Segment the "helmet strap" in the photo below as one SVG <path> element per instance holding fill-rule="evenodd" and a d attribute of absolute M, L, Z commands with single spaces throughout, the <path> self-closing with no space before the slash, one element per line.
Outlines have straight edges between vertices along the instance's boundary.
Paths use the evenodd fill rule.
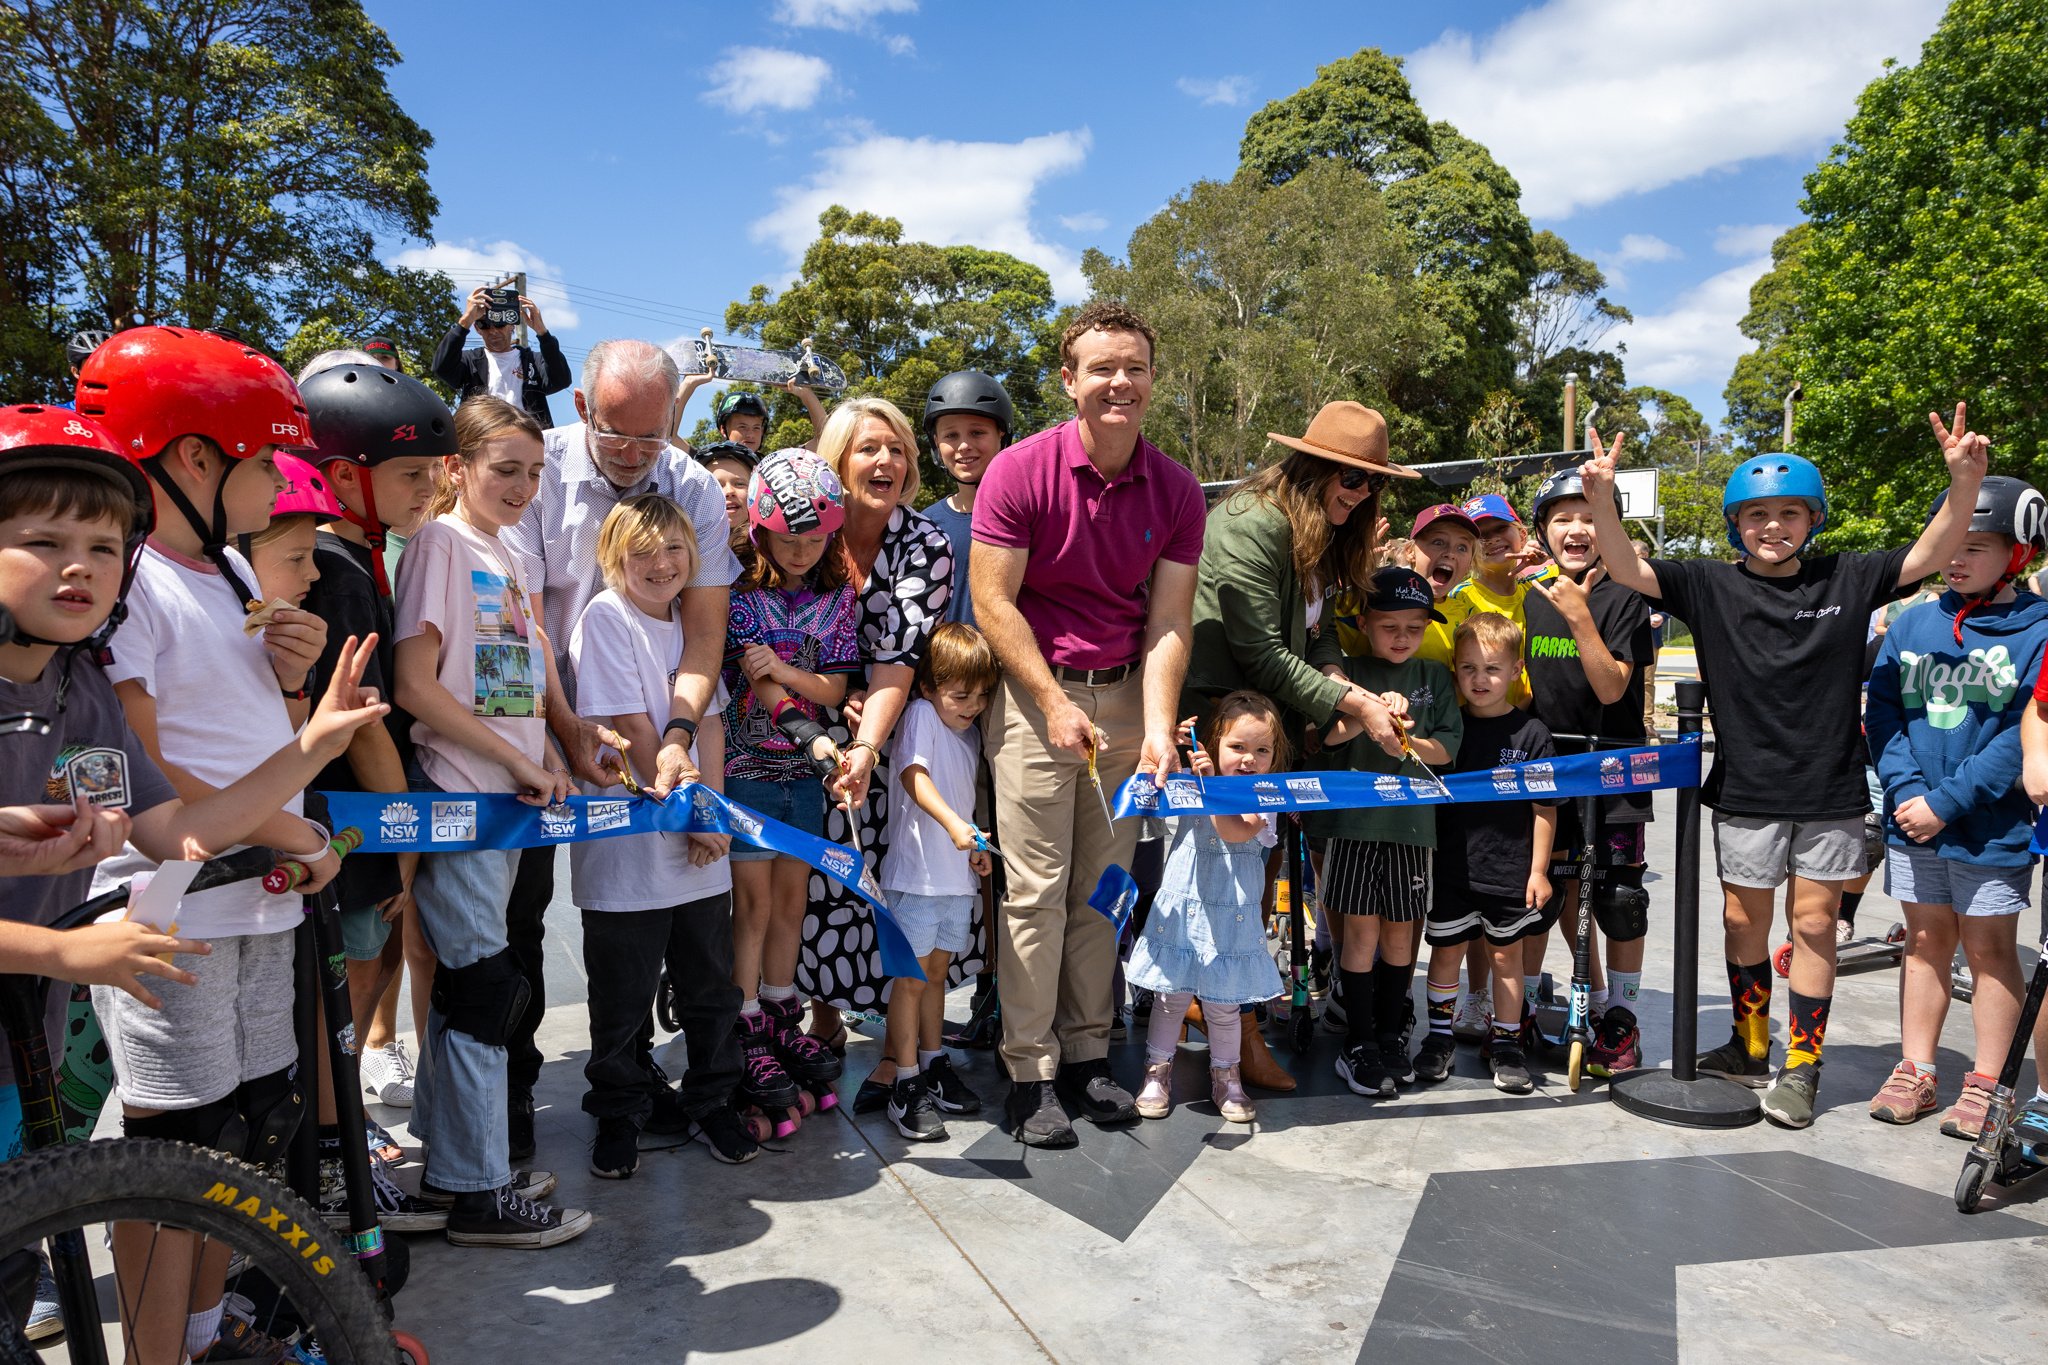
<path fill-rule="evenodd" d="M 362 530 L 371 553 L 371 569 L 374 585 L 379 596 L 388 600 L 392 595 L 385 566 L 384 550 L 388 528 L 379 519 L 376 511 L 373 484 L 373 466 L 356 465 L 359 475 L 357 482 L 363 502 L 363 512 L 358 514 L 342 503 L 342 518 Z"/>
<path fill-rule="evenodd" d="M 200 539 L 202 552 L 217 568 L 236 594 L 238 602 L 244 604 L 252 600 L 251 591 L 227 557 L 225 495 L 225 485 L 232 470 L 223 451 L 223 473 L 216 487 L 212 519 L 204 518 L 171 476 L 162 453 L 142 460 L 145 472 L 165 493 Z"/>
<path fill-rule="evenodd" d="M 1991 604 L 2024 570 L 2033 557 L 2032 547 L 2023 543 L 2015 546 L 2006 568 L 1997 582 L 1986 591 L 1968 596 L 1956 614 L 1954 622 L 1954 640 L 1961 646 L 1964 618 L 1979 607 Z"/>

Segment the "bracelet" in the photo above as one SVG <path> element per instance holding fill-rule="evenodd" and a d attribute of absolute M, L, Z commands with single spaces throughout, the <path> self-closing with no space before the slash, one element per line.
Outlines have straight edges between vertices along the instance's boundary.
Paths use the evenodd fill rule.
<path fill-rule="evenodd" d="M 320 844 L 315 851 L 308 853 L 291 853 L 279 850 L 287 859 L 309 863 L 325 856 L 331 851 L 330 844 L 332 836 L 330 831 L 317 822 L 305 817 L 301 816 L 302 821 L 320 837 Z"/>
<path fill-rule="evenodd" d="M 879 749 L 871 742 L 863 738 L 854 740 L 839 748 L 842 756 L 850 755 L 853 750 L 860 748 L 866 748 L 879 759 L 881 755 Z"/>
<path fill-rule="evenodd" d="M 299 689 L 295 690 L 280 688 L 281 694 L 285 700 L 307 700 L 310 696 L 310 676 Z"/>
<path fill-rule="evenodd" d="M 686 742 L 693 743 L 697 737 L 698 729 L 698 723 L 685 717 L 678 716 L 670 719 L 663 728 L 662 734 L 664 739 L 671 730 L 681 729 L 686 734 Z"/>
<path fill-rule="evenodd" d="M 785 710 L 798 707 L 799 703 L 793 697 L 785 697 L 775 703 L 771 710 L 771 718 L 775 723 L 780 724 Z"/>

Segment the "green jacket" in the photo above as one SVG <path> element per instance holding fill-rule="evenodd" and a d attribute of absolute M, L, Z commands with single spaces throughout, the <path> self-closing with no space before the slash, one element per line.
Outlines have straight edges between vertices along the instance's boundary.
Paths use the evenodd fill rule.
<path fill-rule="evenodd" d="M 1302 586 L 1293 565 L 1291 528 L 1284 513 L 1261 500 L 1234 494 L 1226 497 L 1209 515 L 1193 613 L 1192 646 L 1182 705 L 1212 702 L 1231 690 L 1247 688 L 1263 693 L 1289 715 L 1289 730 L 1298 732 L 1302 721 L 1326 726 L 1348 688 L 1345 680 L 1322 675 L 1320 666 L 1343 662 L 1327 603 L 1319 631 L 1309 632 Z"/>
<path fill-rule="evenodd" d="M 1398 692 L 1408 698 L 1411 735 L 1443 742 L 1453 763 L 1462 743 L 1464 725 L 1453 675 L 1443 665 L 1417 656 L 1395 665 L 1370 656 L 1344 658 L 1349 678 L 1372 693 Z M 1396 805 L 1304 813 L 1303 825 L 1310 838 L 1332 838 L 1436 847 L 1435 807 L 1430 805 L 1402 804 Z M 1323 750 L 1321 768 L 1424 778 L 1422 770 L 1401 757 L 1390 756 L 1363 733 L 1349 742 Z M 1450 771 L 1451 762 L 1440 767 L 1439 774 Z"/>

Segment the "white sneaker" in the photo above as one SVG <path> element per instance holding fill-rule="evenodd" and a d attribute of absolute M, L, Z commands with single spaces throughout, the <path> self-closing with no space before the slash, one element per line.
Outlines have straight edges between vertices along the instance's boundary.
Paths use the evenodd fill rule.
<path fill-rule="evenodd" d="M 1452 1033 L 1458 1040 L 1468 1042 L 1484 1042 L 1491 1036 L 1492 1010 L 1489 996 L 1462 992 L 1453 1022 Z"/>
<path fill-rule="evenodd" d="M 360 1056 L 360 1076 L 364 1091 L 379 1102 L 392 1107 L 407 1108 L 412 1107 L 414 1092 L 414 1066 L 402 1042 L 396 1040 L 382 1049 L 366 1049 Z"/>

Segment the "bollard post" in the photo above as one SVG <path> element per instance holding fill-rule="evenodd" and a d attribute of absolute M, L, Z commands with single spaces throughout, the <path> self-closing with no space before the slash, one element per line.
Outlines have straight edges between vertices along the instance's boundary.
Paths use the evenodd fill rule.
<path fill-rule="evenodd" d="M 1690 1127 L 1727 1128 L 1745 1126 L 1761 1119 L 1760 1101 L 1755 1091 L 1723 1077 L 1697 1074 L 1699 896 L 1701 799 L 1699 788 L 1680 788 L 1677 797 L 1677 856 L 1674 874 L 1674 970 L 1671 1036 L 1673 1062 L 1670 1070 L 1639 1069 L 1613 1079 L 1609 1088 L 1613 1103 L 1629 1112 L 1655 1121 Z M 1703 742 L 1705 709 L 1705 684 L 1689 680 L 1676 683 L 1679 742 Z"/>

